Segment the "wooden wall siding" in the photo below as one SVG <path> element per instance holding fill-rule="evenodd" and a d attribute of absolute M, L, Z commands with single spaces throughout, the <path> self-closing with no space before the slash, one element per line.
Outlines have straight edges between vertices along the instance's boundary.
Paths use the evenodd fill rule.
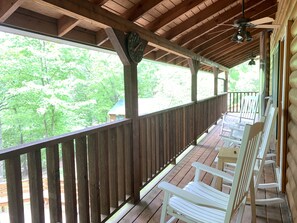
<path fill-rule="evenodd" d="M 288 180 L 286 187 L 287 195 L 290 207 L 294 221 L 295 223 L 297 220 L 297 177 L 297 18 L 291 26 L 291 30 L 292 40 L 290 48 L 291 54 L 292 56 L 290 62 L 291 73 L 289 79 L 289 83 L 291 88 L 289 92 L 289 101 L 290 105 L 288 111 L 289 109 L 289 114 L 290 120 L 288 126 L 289 137 L 288 142 L 288 148 L 289 150 L 287 156 L 288 166 L 286 175 Z"/>
<path fill-rule="evenodd" d="M 142 116 L 140 119 L 140 149 L 141 183 L 140 187 L 144 187 L 149 181 L 170 163 L 174 162 L 175 158 L 179 155 L 192 143 L 212 125 L 216 122 L 227 109 L 227 94 L 223 94 L 221 95 L 174 109 L 171 109 L 167 111 L 150 115 Z"/>

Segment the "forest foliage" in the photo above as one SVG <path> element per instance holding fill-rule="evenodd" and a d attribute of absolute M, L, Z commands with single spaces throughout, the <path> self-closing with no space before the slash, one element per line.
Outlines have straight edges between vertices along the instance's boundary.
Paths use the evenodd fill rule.
<path fill-rule="evenodd" d="M 119 100 L 124 98 L 124 90 L 123 67 L 117 55 L 110 52 L 100 52 L 47 41 L 4 33 L 0 33 L 0 42 L 1 46 L 0 57 L 0 149 L 9 147 L 65 133 L 106 122 L 108 118 L 107 113 Z M 143 60 L 138 66 L 138 91 L 139 98 L 154 98 L 167 101 L 165 108 L 187 103 L 191 101 L 191 75 L 189 69 Z M 213 95 L 213 74 L 199 71 L 198 80 L 198 100 Z M 234 71 L 230 82 L 232 90 L 234 84 L 232 80 L 238 78 L 238 74 Z"/>

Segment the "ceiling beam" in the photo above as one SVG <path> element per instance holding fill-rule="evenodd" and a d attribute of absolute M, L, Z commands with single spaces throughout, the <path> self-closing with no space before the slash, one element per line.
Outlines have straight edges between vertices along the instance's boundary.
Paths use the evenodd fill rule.
<path fill-rule="evenodd" d="M 105 30 L 104 29 L 100 29 L 100 30 L 96 32 L 96 45 L 99 46 L 100 46 L 109 40 L 108 36 L 107 35 Z"/>
<path fill-rule="evenodd" d="M 78 2 L 74 0 L 32 0 L 35 2 L 43 6 L 77 19 L 86 21 L 87 22 L 103 26 L 108 26 L 119 30 L 124 32 L 128 32 L 132 31 L 136 32 L 144 39 L 151 43 L 150 45 L 164 50 L 177 55 L 187 58 L 191 58 L 200 61 L 205 64 L 218 67 L 222 70 L 228 70 L 228 68 L 207 59 L 195 53 L 176 44 L 149 31 L 144 28 L 140 27 L 132 22 L 125 20 L 121 17 L 114 14 L 100 7 L 93 7 L 90 3 L 82 1 Z"/>
<path fill-rule="evenodd" d="M 249 45 L 254 43 L 257 42 L 258 37 L 259 37 L 258 33 L 262 31 L 262 29 L 258 30 L 253 31 L 255 32 L 250 32 L 254 39 L 250 42 L 237 43 L 230 40 L 229 38 L 222 41 L 210 47 L 205 50 L 201 51 L 201 55 L 208 55 L 209 59 L 211 57 L 213 57 L 216 55 L 222 55 L 230 53 L 231 50 L 232 52 L 232 49 L 241 48 L 239 47 L 244 46 L 248 47 Z"/>
<path fill-rule="evenodd" d="M 236 63 L 234 63 L 234 59 L 232 58 L 231 60 L 231 58 L 224 60 L 220 61 L 227 66 L 232 68 L 233 67 L 238 65 L 249 60 L 250 58 L 250 57 L 246 55 L 242 55 L 244 56 L 238 57 L 236 59 Z M 256 52 L 258 56 L 259 52 L 259 51 Z"/>
<path fill-rule="evenodd" d="M 24 1 L 25 0 L 0 0 L 0 22 L 4 22 L 9 16 L 19 8 Z"/>
<path fill-rule="evenodd" d="M 206 35 L 202 36 L 191 43 L 191 44 L 188 48 L 196 52 L 200 53 L 201 51 L 206 49 L 214 44 L 215 44 L 222 41 L 225 38 L 231 38 L 231 34 L 232 36 L 234 33 L 234 29 L 229 30 L 231 31 L 227 31 L 222 33 L 218 36 L 212 37 L 214 38 L 208 38 L 210 37 Z M 262 9 L 262 12 L 250 17 L 252 19 L 256 19 L 261 18 L 265 16 L 269 16 L 271 15 L 271 11 L 269 10 L 272 10 L 271 8 L 267 11 L 263 11 Z"/>
<path fill-rule="evenodd" d="M 67 16 L 62 16 L 58 21 L 58 35 L 59 37 L 63 36 L 70 31 L 76 26 L 79 24 L 79 20 L 77 19 L 72 18 Z"/>
<path fill-rule="evenodd" d="M 218 26 L 218 24 L 234 23 L 233 22 L 233 20 L 241 16 L 241 6 L 236 6 L 229 10 L 228 11 L 227 9 L 225 13 L 223 13 L 202 25 L 194 29 L 190 32 L 184 35 L 176 41 L 179 45 L 185 46 L 196 39 L 205 34 L 205 33 L 214 32 L 219 28 L 219 30 L 226 27 L 222 26 Z M 249 16 L 257 10 L 255 7 L 259 7 L 259 9 L 266 9 L 264 8 L 270 7 L 271 3 L 263 0 L 262 1 L 256 0 L 250 0 L 248 5 L 247 6 L 246 13 L 250 12 L 250 13 L 246 15 Z"/>
<path fill-rule="evenodd" d="M 87 0 L 90 2 L 100 6 L 104 5 L 105 3 L 109 1 L 110 0 Z"/>
<path fill-rule="evenodd" d="M 205 1 L 203 0 L 185 0 L 175 7 L 174 7 L 163 14 L 158 18 L 151 22 L 146 26 L 144 27 L 154 32 L 173 21 L 175 19 L 182 15 L 196 6 Z"/>
<path fill-rule="evenodd" d="M 161 0 L 148 0 L 150 1 L 144 0 L 142 0 L 136 4 L 131 8 L 126 11 L 123 15 L 121 15 L 122 17 L 131 21 L 135 21 L 139 18 L 144 14 L 157 5 L 161 2 L 163 1 Z"/>
<path fill-rule="evenodd" d="M 258 48 L 259 48 L 259 41 L 252 43 L 249 44 L 251 45 L 242 46 L 239 48 L 235 49 L 228 54 L 223 55 L 219 55 L 215 58 L 218 60 L 222 60 L 230 58 L 236 58 L 242 55 L 248 53 L 246 52 L 250 52 L 248 56 L 251 57 L 253 49 Z"/>
<path fill-rule="evenodd" d="M 174 27 L 164 34 L 163 37 L 167 38 L 168 39 L 172 39 L 176 36 L 182 33 L 196 25 L 206 19 L 212 16 L 222 9 L 228 6 L 233 3 L 234 3 L 234 0 L 221 0 L 216 2 L 202 10 L 200 12 Z"/>

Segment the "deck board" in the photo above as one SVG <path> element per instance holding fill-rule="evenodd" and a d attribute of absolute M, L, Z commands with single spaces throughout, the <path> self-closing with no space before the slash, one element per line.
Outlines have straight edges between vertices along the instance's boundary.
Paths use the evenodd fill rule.
<path fill-rule="evenodd" d="M 215 148 L 222 146 L 222 142 L 220 139 L 219 134 L 220 126 L 218 125 L 209 131 L 209 133 L 179 162 L 170 170 L 168 174 L 163 177 L 160 181 L 166 181 L 176 185 L 181 188 L 185 186 L 188 182 L 193 180 L 194 176 L 194 168 L 190 165 L 194 162 L 198 161 L 207 165 L 215 167 L 217 165 L 214 161 L 218 152 Z M 129 212 L 124 215 L 119 222 L 123 223 L 134 222 L 139 223 L 148 222 L 152 223 L 159 222 L 163 197 L 163 192 L 155 186 L 141 199 L 140 203 L 132 207 Z M 277 205 L 266 207 L 257 206 L 257 222 L 287 223 L 291 222 L 287 205 Z M 274 178 L 273 168 L 270 165 L 265 168 L 265 177 L 261 180 L 264 182 L 271 182 Z M 267 191 L 260 191 L 256 196 L 262 198 L 281 195 L 274 189 Z M 214 183 L 212 175 L 203 173 L 202 178 L 205 183 L 210 184 Z M 243 222 L 250 222 L 250 207 L 247 205 L 245 210 Z M 182 223 L 182 221 L 173 221 L 178 222 Z"/>

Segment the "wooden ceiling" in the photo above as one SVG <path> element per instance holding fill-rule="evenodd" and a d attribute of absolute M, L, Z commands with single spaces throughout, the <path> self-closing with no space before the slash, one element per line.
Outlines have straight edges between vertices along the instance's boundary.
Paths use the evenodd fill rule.
<path fill-rule="evenodd" d="M 148 40 L 148 45 L 145 50 L 144 58 L 188 67 L 188 58 L 200 59 L 203 64 L 202 69 L 211 70 L 214 65 L 222 70 L 233 67 L 251 58 L 252 54 L 255 56 L 259 54 L 259 35 L 264 29 L 249 28 L 253 38 L 253 42 L 235 43 L 230 40 L 236 30 L 234 27 L 221 24 L 233 24 L 234 20 L 242 17 L 242 2 L 233 0 L 113 0 L 0 0 L 0 24 L 4 27 L 15 27 L 37 33 L 69 40 L 107 49 L 114 49 L 105 31 L 109 27 L 127 33 L 131 31 L 137 32 L 144 39 Z M 245 0 L 245 17 L 255 20 L 264 17 L 270 17 L 274 18 L 277 11 L 277 0 Z"/>

